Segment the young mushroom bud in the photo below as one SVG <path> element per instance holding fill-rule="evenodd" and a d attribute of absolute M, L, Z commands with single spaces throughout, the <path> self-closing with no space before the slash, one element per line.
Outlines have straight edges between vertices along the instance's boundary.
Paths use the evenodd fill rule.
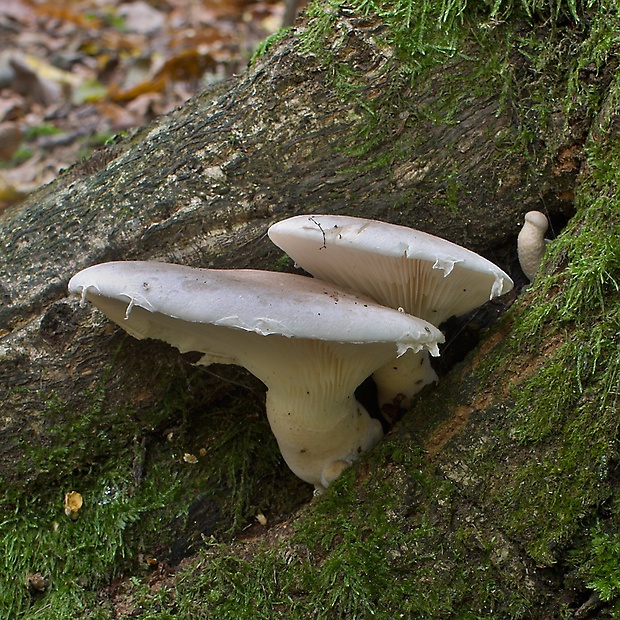
<path fill-rule="evenodd" d="M 292 257 L 296 264 L 318 278 L 366 295 L 377 302 L 425 320 L 437 327 L 450 317 L 462 315 L 510 290 L 514 286 L 508 275 L 489 261 L 471 251 L 438 237 L 398 225 L 354 217 L 330 215 L 295 216 L 272 225 L 268 233 L 272 241 Z M 378 388 L 380 405 L 397 403 L 407 408 L 411 398 L 427 384 L 438 379 L 430 363 L 428 351 L 410 352 L 378 369 L 373 375 Z"/>
<path fill-rule="evenodd" d="M 69 282 L 69 291 L 91 302 L 109 318 L 135 337 L 161 339 L 183 352 L 194 351 L 204 354 L 197 364 L 230 363 L 243 366 L 267 385 L 266 407 L 269 422 L 285 460 L 294 473 L 320 490 L 324 488 L 363 452 L 373 446 L 382 436 L 381 425 L 355 400 L 354 391 L 360 383 L 382 365 L 408 351 L 435 350 L 443 338 L 441 332 L 428 323 L 314 279 L 298 275 L 250 270 L 224 270 L 200 269 L 155 262 L 117 262 L 93 266 L 77 274 Z"/>
<path fill-rule="evenodd" d="M 522 270 L 528 279 L 532 281 L 539 268 L 545 253 L 546 247 L 546 241 L 544 236 L 548 228 L 548 221 L 546 216 L 542 213 L 538 211 L 530 211 L 525 216 L 525 221 L 517 239 L 517 246 L 519 262 Z"/>

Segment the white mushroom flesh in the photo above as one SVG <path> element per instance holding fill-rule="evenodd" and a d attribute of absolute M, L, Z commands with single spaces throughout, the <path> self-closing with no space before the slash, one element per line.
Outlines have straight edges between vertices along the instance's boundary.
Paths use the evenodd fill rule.
<path fill-rule="evenodd" d="M 406 350 L 435 349 L 444 338 L 437 329 L 424 321 L 376 304 L 367 299 L 342 292 L 330 285 L 303 276 L 247 270 L 206 270 L 153 262 L 120 262 L 94 266 L 79 273 L 70 281 L 69 290 L 94 304 L 109 318 L 137 338 L 156 338 L 172 344 L 182 352 L 197 351 L 205 354 L 198 364 L 234 363 L 245 367 L 267 385 L 267 412 L 270 423 L 286 462 L 298 476 L 322 489 L 343 462 L 350 463 L 379 440 L 382 434 L 381 427 L 354 398 L 353 391 L 373 371 Z"/>
<path fill-rule="evenodd" d="M 539 268 L 545 253 L 546 247 L 546 241 L 544 236 L 548 228 L 548 221 L 546 216 L 542 212 L 536 211 L 531 211 L 526 214 L 524 224 L 517 238 L 517 246 L 519 262 L 522 270 L 528 279 L 532 281 Z"/>
<path fill-rule="evenodd" d="M 293 217 L 275 224 L 268 230 L 272 241 L 290 255 L 297 264 L 317 278 L 365 295 L 380 303 L 406 312 L 438 326 L 452 316 L 462 315 L 507 292 L 514 286 L 510 277 L 491 262 L 473 252 L 441 238 L 405 227 L 382 222 L 347 216 L 315 215 Z M 427 352 L 415 357 L 410 352 L 396 364 L 389 364 L 374 376 L 382 396 L 381 403 L 390 402 L 398 395 L 406 396 L 404 404 L 425 385 L 434 381 L 437 376 L 430 365 Z"/>

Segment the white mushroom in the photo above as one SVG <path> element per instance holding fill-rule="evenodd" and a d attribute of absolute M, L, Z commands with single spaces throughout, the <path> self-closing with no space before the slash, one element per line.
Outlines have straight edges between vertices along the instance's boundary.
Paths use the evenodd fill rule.
<path fill-rule="evenodd" d="M 529 280 L 533 280 L 535 275 L 539 268 L 545 253 L 546 247 L 546 241 L 544 236 L 548 228 L 548 221 L 546 216 L 542 212 L 536 211 L 530 211 L 525 216 L 525 221 L 517 239 L 517 246 L 519 262 L 522 270 Z"/>
<path fill-rule="evenodd" d="M 296 475 L 322 489 L 361 453 L 373 446 L 383 436 L 380 423 L 370 417 L 354 396 L 355 388 L 377 368 L 408 350 L 435 350 L 444 337 L 437 329 L 424 321 L 376 304 L 362 297 L 345 293 L 331 285 L 304 276 L 248 270 L 210 270 L 153 262 L 116 262 L 93 266 L 75 275 L 69 283 L 69 291 L 91 302 L 109 318 L 137 338 L 154 338 L 166 341 L 183 352 L 196 351 L 204 353 L 198 364 L 231 363 L 244 366 L 267 385 L 267 415 L 285 461 Z"/>
<path fill-rule="evenodd" d="M 366 295 L 380 303 L 403 311 L 438 326 L 452 316 L 462 315 L 510 290 L 514 286 L 508 275 L 488 260 L 460 246 L 435 236 L 398 225 L 354 217 L 329 215 L 295 216 L 275 224 L 268 230 L 271 240 L 293 258 L 296 264 L 318 278 Z M 384 366 L 373 374 L 378 388 L 380 405 L 401 401 L 407 407 L 411 398 L 425 385 L 438 379 L 430 363 L 427 351 L 408 353 Z"/>

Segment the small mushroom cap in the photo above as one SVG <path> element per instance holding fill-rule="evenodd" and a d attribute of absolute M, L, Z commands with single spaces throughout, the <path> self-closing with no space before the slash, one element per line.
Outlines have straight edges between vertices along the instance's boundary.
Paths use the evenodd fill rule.
<path fill-rule="evenodd" d="M 511 290 L 514 284 L 508 275 L 491 262 L 471 251 L 433 235 L 394 224 L 347 216 L 327 215 L 305 215 L 293 217 L 275 224 L 269 230 L 270 239 L 294 259 L 295 263 L 316 277 L 364 294 L 378 302 L 396 308 L 402 308 L 408 313 L 438 325 L 452 316 L 459 316 Z"/>
<path fill-rule="evenodd" d="M 535 275 L 539 268 L 546 250 L 546 242 L 544 237 L 549 225 L 547 218 L 542 212 L 536 211 L 531 211 L 525 214 L 524 224 L 517 238 L 517 246 L 519 262 L 523 272 L 530 281 L 534 279 Z"/>
<path fill-rule="evenodd" d="M 433 348 L 444 339 L 440 332 L 427 322 L 379 305 L 360 296 L 344 292 L 331 285 L 308 277 L 283 273 L 252 270 L 228 270 L 200 269 L 166 263 L 137 261 L 104 263 L 90 267 L 76 274 L 69 282 L 69 291 L 91 301 L 109 317 L 138 338 L 159 338 L 156 315 L 166 316 L 174 322 L 197 325 L 211 325 L 264 335 L 275 335 L 325 341 L 355 343 L 388 342 L 398 343 L 403 351 L 409 348 Z M 141 324 L 127 320 L 136 308 L 147 310 L 151 316 Z M 194 342 L 188 344 L 180 350 L 197 350 Z"/>
<path fill-rule="evenodd" d="M 525 214 L 524 222 L 530 224 L 540 231 L 541 236 L 545 234 L 547 230 L 549 225 L 547 217 L 542 212 L 538 211 L 531 211 Z"/>

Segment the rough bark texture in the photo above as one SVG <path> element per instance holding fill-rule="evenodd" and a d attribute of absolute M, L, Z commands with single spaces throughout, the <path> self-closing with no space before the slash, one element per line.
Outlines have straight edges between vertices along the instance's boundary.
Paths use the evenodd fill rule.
<path fill-rule="evenodd" d="M 0 317 L 3 336 L 2 391 L 24 385 L 26 392 L 3 394 L 3 433 L 0 442 L 0 474 L 11 476 L 11 463 L 20 455 L 14 439 L 33 425 L 41 425 L 40 438 L 45 437 L 46 420 L 41 417 L 52 392 L 74 412 L 84 408 L 83 394 L 93 392 L 93 379 L 104 365 L 111 344 L 88 345 L 81 324 L 87 313 L 65 299 L 67 279 L 83 267 L 101 261 L 123 259 L 160 259 L 200 266 L 269 268 L 280 254 L 264 238 L 268 225 L 277 219 L 303 212 L 347 213 L 399 222 L 438 234 L 483 253 L 496 248 L 505 268 L 510 254 L 497 248 L 512 247 L 523 212 L 543 205 L 552 214 L 570 214 L 575 170 L 560 174 L 551 163 L 535 186 L 529 183 L 530 168 L 524 154 L 499 151 L 498 142 L 510 142 L 520 129 L 509 115 L 499 112 L 499 96 L 473 100 L 465 90 L 457 103 L 458 115 L 450 124 L 403 121 L 399 131 L 413 148 L 392 167 L 370 166 L 349 153 L 360 125 L 367 122 L 358 106 L 342 101 L 330 82 L 327 69 L 312 55 L 300 53 L 298 38 L 289 37 L 267 60 L 259 60 L 247 73 L 200 95 L 181 109 L 61 175 L 59 179 L 2 216 L 0 279 L 3 295 Z M 366 73 L 368 97 L 378 96 L 390 81 L 390 49 L 379 49 L 373 37 L 381 29 L 378 22 L 343 15 L 342 30 L 348 34 L 334 43 L 338 58 Z M 421 109 L 432 106 L 443 81 L 467 82 L 473 63 L 463 60 L 438 69 L 418 92 L 410 91 Z M 137 390 L 145 408 L 160 394 L 140 376 L 128 381 L 115 371 L 114 400 L 133 404 Z M 446 193 L 446 175 L 457 168 L 459 177 L 458 209 L 452 210 L 436 198 Z M 385 145 L 396 138 L 388 134 Z"/>
<path fill-rule="evenodd" d="M 541 208 L 562 225 L 574 212 L 573 199 L 590 118 L 575 118 L 568 127 L 558 109 L 526 153 L 505 146 L 519 142 L 524 122 L 498 90 L 477 97 L 468 86 L 477 74 L 476 44 L 472 42 L 460 57 L 434 69 L 418 87 L 404 86 L 403 100 L 414 101 L 418 116 L 409 109 L 393 111 L 399 119 L 369 153 L 355 154 L 368 118 L 358 100 L 371 101 L 388 91 L 398 65 L 394 50 L 382 42 L 382 22 L 343 10 L 331 41 L 333 58 L 364 76 L 354 99 L 343 98 L 335 89 L 330 67 L 300 44 L 299 32 L 286 37 L 244 74 L 203 93 L 172 114 L 127 137 L 66 172 L 21 205 L 0 215 L 0 403 L 0 479 L 9 487 L 86 466 L 128 447 L 140 453 L 140 437 L 181 418 L 180 408 L 195 409 L 218 399 L 218 381 L 193 370 L 179 355 L 159 343 L 138 343 L 125 337 L 93 311 L 66 297 L 66 284 L 73 273 L 95 262 L 122 259 L 159 259 L 198 266 L 276 268 L 281 254 L 266 239 L 267 226 L 278 219 L 304 212 L 346 213 L 401 223 L 435 233 L 491 257 L 523 284 L 514 256 L 515 237 L 525 211 Z M 553 564 L 552 551 L 526 554 L 522 550 L 537 537 L 504 520 L 499 527 L 487 521 L 507 504 L 506 496 L 494 495 L 507 459 L 519 467 L 513 445 L 492 438 L 511 430 L 497 420 L 512 401 L 496 382 L 468 384 L 479 363 L 499 346 L 511 325 L 503 325 L 477 354 L 442 382 L 433 409 L 437 420 L 447 420 L 439 430 L 421 431 L 424 411 L 414 413 L 391 442 L 402 443 L 419 432 L 439 477 L 452 483 L 454 503 L 435 506 L 436 527 L 468 537 L 475 555 L 488 556 L 500 583 L 529 600 L 552 597 L 559 579 L 537 571 L 536 559 Z M 400 518 L 406 521 L 422 502 L 407 473 L 392 486 L 403 493 Z M 63 447 L 63 429 L 80 428 L 88 436 Z M 505 577 L 513 568 L 526 577 L 522 592 Z M 177 409 L 159 407 L 179 390 L 185 397 Z M 527 57 L 514 55 L 514 73 L 529 71 Z M 118 420 L 131 411 L 134 442 Z M 457 93 L 448 101 L 453 112 L 447 122 L 447 100 L 436 93 Z M 37 446 L 54 456 L 54 462 L 37 457 Z M 436 570 L 450 573 L 447 554 Z M 479 391 L 485 385 L 499 389 L 492 397 Z M 509 381 L 510 367 L 503 367 L 501 381 Z M 485 474 L 474 471 L 486 457 Z M 387 165 L 379 156 L 394 151 Z M 382 463 L 384 473 L 399 466 Z M 561 604 L 549 606 L 559 617 Z"/>

